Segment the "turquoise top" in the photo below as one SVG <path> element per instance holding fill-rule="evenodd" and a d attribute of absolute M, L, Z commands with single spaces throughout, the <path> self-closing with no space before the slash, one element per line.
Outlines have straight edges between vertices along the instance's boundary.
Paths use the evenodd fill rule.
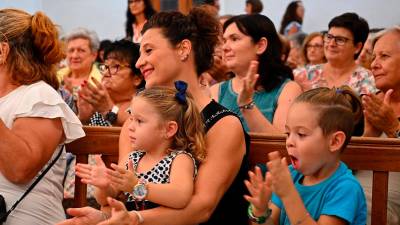
<path fill-rule="evenodd" d="M 253 101 L 257 107 L 268 121 L 272 123 L 277 105 L 278 99 L 285 84 L 291 80 L 287 79 L 280 85 L 268 92 L 264 91 L 256 91 L 253 96 Z M 248 133 L 250 131 L 248 126 L 237 104 L 237 98 L 238 94 L 233 91 L 232 84 L 232 79 L 221 83 L 219 89 L 218 102 L 238 115 L 245 129 Z"/>

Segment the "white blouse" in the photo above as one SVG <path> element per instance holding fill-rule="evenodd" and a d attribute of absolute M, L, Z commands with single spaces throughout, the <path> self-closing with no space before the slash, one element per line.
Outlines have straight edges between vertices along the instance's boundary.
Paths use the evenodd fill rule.
<path fill-rule="evenodd" d="M 64 143 L 68 143 L 85 135 L 81 123 L 77 117 L 63 100 L 56 90 L 43 81 L 38 82 L 30 85 L 23 85 L 17 88 L 5 96 L 0 98 L 0 118 L 8 128 L 12 128 L 15 119 L 25 117 L 57 118 L 61 118 L 65 138 L 65 142 L 60 144 L 55 150 L 48 164 L 56 157 Z M 43 178 L 8 217 L 5 225 L 17 225 L 24 224 L 37 225 L 54 224 L 66 218 L 62 205 L 63 193 L 63 185 L 62 183 L 66 165 L 65 150 L 58 160 Z M 21 185 L 17 185 L 10 182 L 0 172 L 0 192 L 6 200 L 8 210 L 21 196 L 36 178 L 27 184 Z M 48 165 L 46 164 L 43 169 Z"/>

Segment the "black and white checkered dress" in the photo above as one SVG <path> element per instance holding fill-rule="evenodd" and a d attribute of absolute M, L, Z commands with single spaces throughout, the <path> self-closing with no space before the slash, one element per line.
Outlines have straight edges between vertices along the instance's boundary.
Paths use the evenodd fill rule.
<path fill-rule="evenodd" d="M 172 151 L 155 165 L 152 169 L 144 173 L 140 173 L 136 172 L 136 176 L 140 179 L 143 179 L 150 183 L 162 184 L 170 182 L 170 171 L 172 163 L 176 156 L 182 154 L 186 154 L 193 159 L 194 169 L 195 167 L 193 178 L 197 175 L 197 168 L 196 161 L 193 156 L 189 153 L 185 151 Z M 135 171 L 141 158 L 146 154 L 144 151 L 134 151 L 130 153 L 128 160 L 132 160 Z M 134 198 L 130 193 L 126 193 L 128 198 L 126 204 L 128 210 L 143 210 L 138 208 L 137 209 Z M 157 207 L 158 205 L 145 200 L 146 209 Z M 126 167 L 128 167 L 128 162 L 127 160 Z"/>

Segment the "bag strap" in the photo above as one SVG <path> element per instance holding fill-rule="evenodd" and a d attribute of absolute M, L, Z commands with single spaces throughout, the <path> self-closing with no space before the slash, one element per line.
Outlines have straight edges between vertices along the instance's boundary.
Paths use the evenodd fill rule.
<path fill-rule="evenodd" d="M 24 193 L 12 206 L 0 219 L 0 221 L 5 221 L 5 220 L 8 216 L 17 206 L 32 190 L 37 184 L 46 174 L 56 162 L 57 162 L 61 155 L 64 149 L 65 145 L 62 145 L 62 146 L 58 154 L 46 168 L 37 178 L 29 187 Z"/>

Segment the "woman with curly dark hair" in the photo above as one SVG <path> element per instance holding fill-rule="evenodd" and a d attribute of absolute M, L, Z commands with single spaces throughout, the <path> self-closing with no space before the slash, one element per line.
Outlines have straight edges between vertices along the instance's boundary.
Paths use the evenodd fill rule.
<path fill-rule="evenodd" d="M 128 6 L 126 14 L 127 20 L 125 25 L 126 39 L 131 40 L 135 43 L 139 43 L 141 39 L 141 31 L 144 25 L 150 17 L 156 13 L 156 12 L 152 5 L 151 0 L 128 0 Z"/>

